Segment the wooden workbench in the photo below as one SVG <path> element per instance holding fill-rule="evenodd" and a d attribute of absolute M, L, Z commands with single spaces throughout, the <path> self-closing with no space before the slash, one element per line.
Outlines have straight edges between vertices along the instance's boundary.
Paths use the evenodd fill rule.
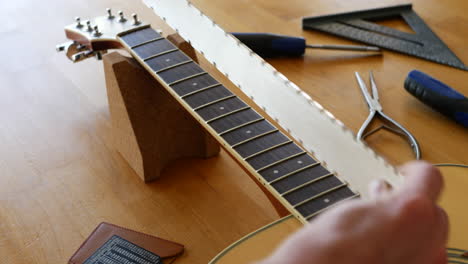
<path fill-rule="evenodd" d="M 182 243 L 188 250 L 179 263 L 205 263 L 223 248 L 242 236 L 278 218 L 271 205 L 242 169 L 224 152 L 218 157 L 207 160 L 188 159 L 176 162 L 167 168 L 160 179 L 150 184 L 144 184 L 114 149 L 109 139 L 110 127 L 102 63 L 94 60 L 73 64 L 61 54 L 55 54 L 54 46 L 65 39 L 62 27 L 73 22 L 74 16 L 93 17 L 105 13 L 105 6 L 138 13 L 142 19 L 169 32 L 166 26 L 138 0 L 130 1 L 40 1 L 1 1 L 0 25 L 2 58 L 0 63 L 0 260 L 4 264 L 38 263 L 65 263 L 99 222 L 106 221 Z M 380 56 L 330 51 L 309 51 L 304 58 L 269 60 L 275 67 L 322 104 L 355 132 L 369 113 L 352 73 L 374 70 L 380 93 L 381 102 L 387 114 L 408 128 L 420 142 L 424 158 L 434 163 L 447 162 L 468 164 L 468 130 L 454 123 L 420 103 L 404 91 L 402 84 L 407 73 L 415 68 L 439 78 L 463 93 L 468 95 L 468 73 L 441 65 L 390 52 Z M 349 44 L 353 42 L 314 32 L 303 32 L 300 25 L 301 17 L 398 4 L 406 1 L 387 0 L 375 2 L 363 0 L 341 1 L 312 0 L 276 1 L 268 0 L 193 0 L 195 4 L 228 31 L 260 31 L 302 36 L 315 43 Z M 414 0 L 414 9 L 464 62 L 468 63 L 466 44 L 468 37 L 468 2 L 461 0 L 442 1 L 432 0 Z M 369 144 L 396 165 L 412 159 L 412 152 L 403 139 L 384 132 L 369 138 Z M 387 23 L 403 29 L 403 25 L 394 21 Z"/>

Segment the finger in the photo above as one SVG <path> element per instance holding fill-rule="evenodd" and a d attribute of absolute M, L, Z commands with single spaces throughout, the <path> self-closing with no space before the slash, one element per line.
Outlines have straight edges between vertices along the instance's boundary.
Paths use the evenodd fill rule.
<path fill-rule="evenodd" d="M 377 179 L 372 181 L 369 185 L 369 195 L 371 199 L 379 199 L 385 197 L 391 192 L 392 188 L 390 184 L 386 181 L 382 179 Z"/>
<path fill-rule="evenodd" d="M 443 186 L 443 180 L 439 170 L 437 169 L 429 163 L 420 161 L 416 161 L 405 164 L 400 170 L 401 173 L 406 176 L 406 180 L 405 184 L 402 188 L 401 192 L 413 195 L 427 195 L 432 201 L 436 201 L 440 194 Z"/>
<path fill-rule="evenodd" d="M 442 207 L 437 206 L 437 214 L 439 227 L 440 233 L 440 239 L 441 243 L 445 246 L 446 242 L 447 243 L 449 231 L 449 219 L 447 214 L 444 209 L 440 208 Z"/>
<path fill-rule="evenodd" d="M 444 247 L 439 250 L 438 251 L 436 256 L 432 263 L 433 264 L 447 264 L 448 262 L 447 255 L 445 247 Z"/>

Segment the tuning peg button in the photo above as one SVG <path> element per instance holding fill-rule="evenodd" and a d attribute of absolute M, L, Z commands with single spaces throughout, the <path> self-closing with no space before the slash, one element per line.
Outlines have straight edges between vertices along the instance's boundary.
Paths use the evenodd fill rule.
<path fill-rule="evenodd" d="M 119 17 L 119 22 L 125 22 L 127 20 L 124 16 L 123 11 L 118 11 L 118 14 L 120 18 Z"/>
<path fill-rule="evenodd" d="M 112 13 L 112 12 L 111 8 L 107 8 L 106 10 L 108 15 L 108 19 L 113 19 L 115 17 Z"/>
<path fill-rule="evenodd" d="M 58 52 L 67 51 L 70 46 L 76 43 L 73 41 L 69 41 L 61 44 L 56 45 L 56 51 Z"/>
<path fill-rule="evenodd" d="M 97 25 L 95 25 L 94 28 L 94 36 L 98 36 L 102 35 L 102 34 L 99 30 Z"/>
<path fill-rule="evenodd" d="M 93 32 L 93 28 L 91 26 L 91 22 L 88 20 L 85 22 L 87 27 L 87 31 L 91 32 L 92 30 Z"/>
<path fill-rule="evenodd" d="M 76 17 L 75 19 L 76 23 L 76 27 L 79 28 L 83 27 L 83 24 L 81 22 L 81 18 L 80 17 Z"/>
<path fill-rule="evenodd" d="M 133 23 L 134 25 L 138 25 L 142 23 L 138 20 L 138 18 L 137 14 L 133 13 L 132 15 L 133 19 Z"/>

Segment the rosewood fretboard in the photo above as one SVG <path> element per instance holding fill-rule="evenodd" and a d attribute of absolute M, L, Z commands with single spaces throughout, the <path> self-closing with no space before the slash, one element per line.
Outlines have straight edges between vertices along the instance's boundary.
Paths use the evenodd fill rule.
<path fill-rule="evenodd" d="M 266 185 L 271 192 L 282 200 L 291 211 L 305 220 L 309 219 L 338 202 L 358 196 L 344 182 L 334 175 L 279 130 L 201 68 L 186 55 L 154 30 L 149 27 L 120 36 L 120 40 L 135 57 L 154 73 L 153 74 L 178 96 L 207 126 L 219 141 L 228 146 L 228 151 L 235 151 L 255 173 L 257 178 Z"/>

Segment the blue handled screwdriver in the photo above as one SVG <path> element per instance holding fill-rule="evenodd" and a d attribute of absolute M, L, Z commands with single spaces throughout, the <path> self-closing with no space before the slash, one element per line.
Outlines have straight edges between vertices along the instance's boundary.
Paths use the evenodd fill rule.
<path fill-rule="evenodd" d="M 407 91 L 421 101 L 460 124 L 468 128 L 468 99 L 462 94 L 445 84 L 437 80 L 426 74 L 416 70 L 412 70 L 408 75 L 404 83 L 404 86 Z"/>
<path fill-rule="evenodd" d="M 232 35 L 239 39 L 243 43 L 259 55 L 264 58 L 283 56 L 302 56 L 305 52 L 306 48 L 321 49 L 345 50 L 360 51 L 367 51 L 378 52 L 381 50 L 377 47 L 369 46 L 345 45 L 332 45 L 306 44 L 305 38 L 267 33 L 232 33 Z"/>

